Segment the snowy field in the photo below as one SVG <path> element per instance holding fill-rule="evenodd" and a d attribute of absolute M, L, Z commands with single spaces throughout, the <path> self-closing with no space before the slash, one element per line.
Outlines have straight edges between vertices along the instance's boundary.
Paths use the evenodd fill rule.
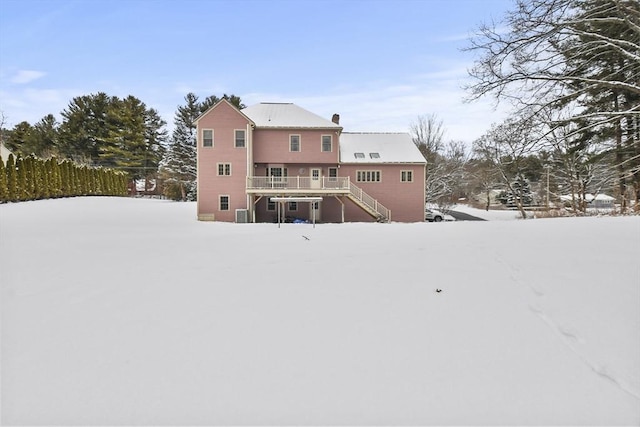
<path fill-rule="evenodd" d="M 535 220 L 401 224 L 287 224 L 235 224 L 196 222 L 194 204 L 142 199 L 78 198 L 0 205 L 1 351 L 1 416 L 3 425 L 630 425 L 640 425 L 640 217 L 539 219 Z"/>

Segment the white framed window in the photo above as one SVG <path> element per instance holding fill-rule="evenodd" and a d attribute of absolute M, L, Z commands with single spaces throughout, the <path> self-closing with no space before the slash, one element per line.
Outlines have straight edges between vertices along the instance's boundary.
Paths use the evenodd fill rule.
<path fill-rule="evenodd" d="M 296 211 L 298 210 L 298 206 L 297 202 L 293 201 L 294 202 L 288 202 L 288 210 L 291 211 Z"/>
<path fill-rule="evenodd" d="M 381 182 L 381 171 L 377 170 L 357 170 L 356 173 L 356 182 Z"/>
<path fill-rule="evenodd" d="M 331 152 L 332 150 L 332 135 L 322 135 L 322 146 L 321 148 L 322 152 Z"/>
<path fill-rule="evenodd" d="M 378 159 L 380 158 L 380 154 L 377 152 L 370 152 L 369 154 L 371 159 Z"/>
<path fill-rule="evenodd" d="M 213 129 L 203 129 L 202 132 L 202 146 L 205 147 L 213 147 L 214 141 L 214 133 Z"/>
<path fill-rule="evenodd" d="M 365 157 L 364 153 L 360 152 L 355 152 L 354 155 L 355 158 L 358 159 L 364 159 Z"/>
<path fill-rule="evenodd" d="M 268 167 L 267 170 L 267 175 L 271 177 L 272 182 L 277 182 L 286 181 L 285 179 L 288 175 L 288 169 L 283 167 Z"/>
<path fill-rule="evenodd" d="M 231 163 L 218 163 L 217 166 L 217 175 L 220 176 L 230 176 L 231 174 Z"/>
<path fill-rule="evenodd" d="M 276 209 L 276 202 L 271 201 L 270 199 L 271 198 L 267 199 L 267 211 L 275 211 Z"/>
<path fill-rule="evenodd" d="M 337 181 L 338 173 L 338 169 L 335 167 L 332 167 L 328 168 L 328 174 L 329 180 L 330 182 L 334 182 Z"/>
<path fill-rule="evenodd" d="M 220 195 L 219 198 L 219 210 L 222 211 L 228 211 L 230 207 L 230 196 L 226 195 Z"/>
<path fill-rule="evenodd" d="M 234 134 L 235 142 L 235 147 L 238 148 L 244 148 L 246 145 L 246 131 L 243 129 L 238 129 L 240 130 L 235 130 Z"/>
<path fill-rule="evenodd" d="M 413 171 L 411 170 L 405 170 L 401 171 L 401 182 L 413 182 Z"/>
<path fill-rule="evenodd" d="M 300 135 L 290 135 L 290 151 L 293 152 L 297 152 L 301 151 L 300 140 Z"/>

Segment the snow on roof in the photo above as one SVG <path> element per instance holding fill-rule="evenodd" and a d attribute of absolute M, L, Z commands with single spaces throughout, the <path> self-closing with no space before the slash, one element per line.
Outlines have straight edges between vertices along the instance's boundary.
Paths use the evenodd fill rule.
<path fill-rule="evenodd" d="M 252 120 L 258 128 L 333 128 L 337 130 L 342 128 L 337 124 L 300 107 L 292 103 L 260 103 L 245 108 L 241 112 Z"/>
<path fill-rule="evenodd" d="M 425 163 L 426 161 L 408 133 L 353 133 L 343 132 L 340 136 L 340 159 L 341 163 Z"/>
<path fill-rule="evenodd" d="M 594 195 L 590 193 L 586 193 L 584 197 L 587 202 L 592 202 L 593 200 L 602 201 L 615 201 L 615 198 L 611 196 L 601 193 L 597 194 L 594 198 Z M 572 196 L 570 195 L 563 195 L 559 198 L 564 201 L 568 201 L 572 200 Z M 577 199 L 581 197 L 578 195 L 573 196 Z"/>

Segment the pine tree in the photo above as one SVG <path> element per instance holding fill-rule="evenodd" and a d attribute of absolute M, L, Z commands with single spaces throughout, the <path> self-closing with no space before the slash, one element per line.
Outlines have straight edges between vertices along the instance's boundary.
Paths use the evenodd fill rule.
<path fill-rule="evenodd" d="M 198 98 L 194 93 L 190 93 L 185 96 L 186 105 L 178 107 L 174 121 L 175 127 L 172 135 L 171 142 L 161 169 L 165 184 L 165 193 L 169 198 L 186 201 L 195 199 L 196 163 L 196 126 L 195 121 L 202 112 L 203 106 L 198 102 Z"/>

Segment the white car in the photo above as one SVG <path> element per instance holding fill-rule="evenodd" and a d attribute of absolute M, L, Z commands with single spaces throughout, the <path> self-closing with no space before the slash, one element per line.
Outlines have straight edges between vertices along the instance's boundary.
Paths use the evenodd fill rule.
<path fill-rule="evenodd" d="M 427 208 L 426 210 L 425 208 L 425 220 L 429 221 L 430 222 L 440 222 L 444 220 L 444 214 L 439 211 L 432 209 Z"/>

